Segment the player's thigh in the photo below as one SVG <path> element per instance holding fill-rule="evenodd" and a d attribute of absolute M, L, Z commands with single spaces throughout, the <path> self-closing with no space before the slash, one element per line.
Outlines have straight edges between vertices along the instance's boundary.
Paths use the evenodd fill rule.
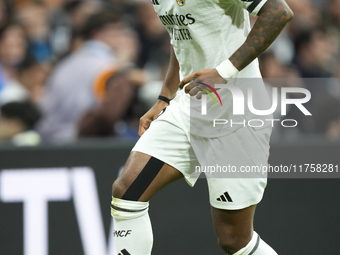
<path fill-rule="evenodd" d="M 126 192 L 131 186 L 136 179 L 141 173 L 142 171 L 151 171 L 146 166 L 151 159 L 152 156 L 141 152 L 136 151 L 132 151 L 125 165 L 124 169 L 120 175 L 114 183 L 112 189 L 112 195 L 117 198 L 122 198 Z M 157 175 L 152 179 L 146 177 L 143 181 L 147 182 L 147 188 L 143 191 L 141 193 L 138 201 L 149 201 L 155 193 L 167 185 L 183 177 L 182 173 L 177 170 L 173 167 L 165 163 L 160 166 L 158 164 L 159 169 L 152 169 L 158 171 Z M 143 176 L 148 176 L 147 172 Z"/>

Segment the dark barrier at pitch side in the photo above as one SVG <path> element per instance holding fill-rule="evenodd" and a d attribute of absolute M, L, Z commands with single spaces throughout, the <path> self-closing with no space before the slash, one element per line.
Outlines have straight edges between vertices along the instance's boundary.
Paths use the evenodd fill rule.
<path fill-rule="evenodd" d="M 111 237 L 110 197 L 112 181 L 116 178 L 119 169 L 125 162 L 132 144 L 116 142 L 114 143 L 97 143 L 62 146 L 47 146 L 35 148 L 16 148 L 0 149 L 0 255 L 22 254 L 29 255 L 54 255 L 67 254 L 107 255 L 113 248 Z M 255 219 L 255 229 L 280 255 L 321 254 L 335 255 L 339 253 L 340 223 L 340 179 L 295 179 L 290 177 L 286 179 L 270 179 L 263 200 L 258 207 Z M 166 188 L 153 198 L 150 207 L 150 212 L 155 238 L 153 254 L 171 255 L 176 254 L 223 254 L 218 247 L 211 221 L 207 190 L 205 179 L 200 179 L 193 189 L 182 180 Z M 291 145 L 273 145 L 271 150 L 270 165 L 278 165 L 332 163 L 339 163 L 340 144 L 321 142 L 310 142 Z"/>

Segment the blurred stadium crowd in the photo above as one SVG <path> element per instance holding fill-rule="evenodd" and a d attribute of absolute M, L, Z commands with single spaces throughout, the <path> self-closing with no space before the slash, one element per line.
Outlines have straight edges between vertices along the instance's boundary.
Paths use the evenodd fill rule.
<path fill-rule="evenodd" d="M 159 93 L 168 65 L 170 47 L 169 36 L 155 13 L 150 0 L 109 0 L 105 2 L 97 0 L 0 0 L 0 140 L 4 143 L 33 145 L 43 141 L 53 141 L 57 142 L 72 141 L 86 137 L 120 137 L 137 139 L 138 120 L 155 101 Z M 274 79 L 285 78 L 284 86 L 295 86 L 307 88 L 313 96 L 306 106 L 314 115 L 310 117 L 302 116 L 298 109 L 293 107 L 289 110 L 286 118 L 298 119 L 298 134 L 324 134 L 333 139 L 340 138 L 340 0 L 313 1 L 309 0 L 287 0 L 296 16 L 272 46 L 260 58 L 260 67 L 267 86 L 280 86 Z"/>

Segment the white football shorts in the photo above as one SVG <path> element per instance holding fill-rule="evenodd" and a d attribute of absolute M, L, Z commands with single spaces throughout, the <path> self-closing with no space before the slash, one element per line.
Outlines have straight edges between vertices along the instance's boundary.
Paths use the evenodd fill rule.
<path fill-rule="evenodd" d="M 180 117 L 178 106 L 177 102 L 171 101 L 171 105 L 164 109 L 157 119 L 152 122 L 149 128 L 138 141 L 132 150 L 141 152 L 152 156 L 166 163 L 181 172 L 190 186 L 194 186 L 200 174 L 204 173 L 207 179 L 209 191 L 210 203 L 215 208 L 230 210 L 235 210 L 245 208 L 252 205 L 257 204 L 261 201 L 267 182 L 267 174 L 260 171 L 262 167 L 268 165 L 269 147 L 269 142 L 271 131 L 271 126 L 256 130 L 248 126 L 239 128 L 234 132 L 225 136 L 214 138 L 207 138 L 195 136 L 190 134 Z"/>

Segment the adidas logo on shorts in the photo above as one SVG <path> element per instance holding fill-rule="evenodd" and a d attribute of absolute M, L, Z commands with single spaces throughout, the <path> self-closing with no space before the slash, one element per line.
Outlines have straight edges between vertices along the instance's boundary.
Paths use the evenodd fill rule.
<path fill-rule="evenodd" d="M 131 255 L 126 249 L 122 249 L 124 250 L 121 250 L 121 252 L 117 254 L 120 255 Z"/>
<path fill-rule="evenodd" d="M 218 198 L 217 197 L 217 201 L 226 202 L 233 202 L 233 201 L 228 193 L 229 192 L 226 192 L 223 194 Z"/>

